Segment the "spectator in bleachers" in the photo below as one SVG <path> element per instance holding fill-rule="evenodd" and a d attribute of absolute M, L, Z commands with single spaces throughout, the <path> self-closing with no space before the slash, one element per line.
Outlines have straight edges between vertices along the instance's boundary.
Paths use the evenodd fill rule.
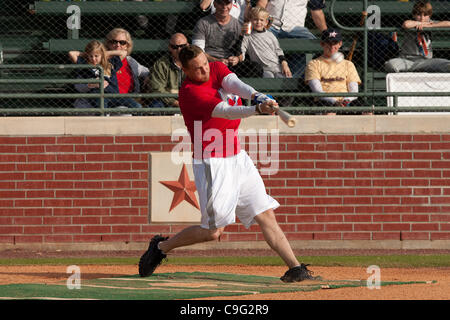
<path fill-rule="evenodd" d="M 216 10 L 214 14 L 202 18 L 197 22 L 193 31 L 193 36 L 192 43 L 202 48 L 205 52 L 209 62 L 220 61 L 227 65 L 233 66 L 229 58 L 236 57 L 236 52 L 233 50 L 237 43 L 241 32 L 241 27 L 237 19 L 231 16 L 230 13 L 232 6 L 232 0 L 216 0 L 215 3 Z"/>
<path fill-rule="evenodd" d="M 255 70 L 256 65 L 248 63 L 244 64 L 239 63 L 239 59 L 241 42 L 241 25 L 238 20 L 230 15 L 230 12 L 233 4 L 232 0 L 215 0 L 215 13 L 202 18 L 197 22 L 193 31 L 193 35 L 192 44 L 197 46 L 204 50 L 209 62 L 220 61 L 227 65 L 229 69 L 241 77 L 252 76 L 255 74 L 261 75 L 260 69 Z"/>
<path fill-rule="evenodd" d="M 408 20 L 404 21 L 402 27 L 408 30 L 417 30 L 415 31 L 405 31 L 399 57 L 388 60 L 385 64 L 385 70 L 388 72 L 441 72 L 443 73 L 450 72 L 450 60 L 438 58 L 433 58 L 433 54 L 431 37 L 431 33 L 424 29 L 428 29 L 443 27 L 450 27 L 450 21 L 435 21 L 431 20 L 432 12 L 432 5 L 428 1 L 420 0 L 414 4 L 412 11 L 413 20 Z"/>
<path fill-rule="evenodd" d="M 133 41 L 131 35 L 127 30 L 120 28 L 115 28 L 106 35 L 106 40 L 105 44 L 108 50 L 126 50 L 127 54 L 125 58 L 122 61 L 122 66 L 117 74 L 119 86 L 119 93 L 139 93 L 141 90 L 141 81 L 142 81 L 149 76 L 149 69 L 139 63 L 133 58 L 130 56 L 133 48 Z"/>
<path fill-rule="evenodd" d="M 273 21 L 269 30 L 275 34 L 279 38 L 292 38 L 317 39 L 305 26 L 305 21 L 308 9 L 309 9 L 315 25 L 321 32 L 327 29 L 326 19 L 322 9 L 325 8 L 325 0 L 258 0 L 256 5 L 267 9 Z M 293 76 L 297 78 L 302 76 L 306 62 L 306 58 L 304 54 L 292 54 L 289 58 Z"/>
<path fill-rule="evenodd" d="M 321 41 L 321 45 L 323 49 L 323 53 L 319 58 L 311 60 L 306 67 L 305 77 L 305 81 L 313 93 L 334 92 L 338 93 L 345 92 L 357 93 L 359 90 L 358 85 L 362 83 L 354 65 L 351 61 L 343 60 L 343 54 L 338 51 L 342 45 L 342 37 L 341 32 L 337 29 L 330 28 L 322 32 Z M 335 106 L 344 107 L 348 105 L 355 105 L 357 97 L 319 97 L 317 103 L 318 105 L 325 106 Z M 336 115 L 333 112 L 326 115 Z"/>
<path fill-rule="evenodd" d="M 263 67 L 263 78 L 291 78 L 292 74 L 287 61 L 276 37 L 270 32 L 267 29 L 269 22 L 269 13 L 264 8 L 258 7 L 251 8 L 250 17 L 250 21 L 252 24 L 252 31 L 250 35 L 245 35 L 242 42 L 241 55 L 238 57 L 239 61 L 244 61 L 246 53 L 248 53 L 249 59 Z"/>
<path fill-rule="evenodd" d="M 188 41 L 185 35 L 181 33 L 176 33 L 170 38 L 168 53 L 157 60 L 153 65 L 151 74 L 149 78 L 149 91 L 155 93 L 174 93 L 178 94 L 179 89 L 185 76 L 182 70 L 179 55 L 180 50 L 188 45 Z M 168 98 L 154 99 L 149 106 L 152 107 L 179 107 L 178 98 Z"/>
<path fill-rule="evenodd" d="M 123 50 L 106 50 L 105 46 L 98 40 L 92 40 L 86 46 L 84 52 L 74 51 L 69 52 L 70 59 L 78 64 L 83 64 L 98 65 L 102 67 L 104 71 L 104 93 L 119 93 L 119 87 L 117 73 L 122 67 L 122 60 L 127 56 L 127 51 Z M 105 108 L 123 106 L 131 108 L 139 108 L 142 106 L 131 98 L 120 98 L 118 99 L 105 99 L 104 104 Z M 80 92 L 85 93 L 96 93 L 100 92 L 99 83 L 90 83 L 86 84 L 75 84 L 75 89 Z M 81 98 L 76 100 L 74 106 L 81 108 L 99 108 L 99 99 L 89 99 Z M 78 78 L 88 79 L 99 78 L 100 72 L 97 68 L 90 69 L 78 69 Z"/>
<path fill-rule="evenodd" d="M 120 28 L 115 28 L 108 33 L 104 44 L 108 51 L 125 51 L 126 55 L 121 58 L 121 68 L 117 72 L 117 78 L 119 90 L 119 93 L 137 93 L 141 92 L 141 84 L 149 75 L 149 69 L 138 62 L 130 56 L 133 48 L 133 41 L 131 35 L 127 30 Z M 72 59 L 73 64 L 78 62 Z"/>
<path fill-rule="evenodd" d="M 244 61 L 246 54 L 247 53 L 250 60 L 263 68 L 263 78 L 291 78 L 292 74 L 287 61 L 277 39 L 274 34 L 267 30 L 269 23 L 269 13 L 264 8 L 258 7 L 253 7 L 249 13 L 252 30 L 251 34 L 245 36 L 244 35 L 241 48 L 242 54 L 238 57 L 240 61 Z M 281 97 L 276 100 L 283 106 L 291 104 L 294 99 L 290 97 Z"/>
<path fill-rule="evenodd" d="M 242 25 L 246 20 L 247 22 L 248 12 L 250 8 L 251 10 L 251 1 L 249 0 L 233 0 L 232 3 L 232 8 L 230 11 L 230 15 L 238 20 L 241 24 Z M 214 0 L 200 0 L 200 6 L 201 10 L 205 12 L 209 10 L 211 11 L 211 14 L 214 14 L 215 12 Z"/>

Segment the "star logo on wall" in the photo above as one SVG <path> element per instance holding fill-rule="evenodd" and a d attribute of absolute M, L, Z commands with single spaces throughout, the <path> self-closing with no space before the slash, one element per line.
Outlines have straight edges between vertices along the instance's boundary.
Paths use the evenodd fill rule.
<path fill-rule="evenodd" d="M 171 211 L 178 205 L 185 200 L 193 206 L 199 210 L 200 209 L 195 193 L 196 189 L 195 182 L 190 180 L 185 163 L 183 165 L 178 181 L 158 181 L 162 184 L 175 193 L 170 207 L 169 212 Z"/>

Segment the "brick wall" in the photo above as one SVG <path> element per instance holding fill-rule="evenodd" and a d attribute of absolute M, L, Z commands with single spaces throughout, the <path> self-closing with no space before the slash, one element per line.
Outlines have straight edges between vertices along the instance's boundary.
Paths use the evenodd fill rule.
<path fill-rule="evenodd" d="M 291 133 L 287 131 L 280 134 L 279 172 L 275 175 L 263 176 L 268 192 L 280 202 L 281 206 L 276 212 L 279 223 L 291 241 L 344 240 L 352 241 L 367 240 L 425 241 L 450 240 L 450 133 Z M 54 134 L 24 135 L 4 134 L 0 132 L 0 245 L 36 244 L 115 243 L 146 243 L 154 233 L 174 234 L 186 226 L 182 224 L 148 224 L 149 152 L 171 150 L 174 145 L 169 134 L 132 134 L 84 135 Z M 247 230 L 240 223 L 227 227 L 221 242 L 264 240 L 256 225 Z"/>
<path fill-rule="evenodd" d="M 149 233 L 161 231 L 148 225 L 148 152 L 153 151 L 170 151 L 172 146 L 170 136 L 103 136 L 15 137 L 0 137 L 0 242 L 6 243 L 37 242 L 117 242 L 147 241 Z M 161 232 L 170 231 L 162 227 Z"/>
<path fill-rule="evenodd" d="M 286 136 L 279 138 L 283 149 L 279 157 L 283 160 L 279 174 L 266 180 L 270 193 L 284 206 L 278 211 L 278 218 L 290 239 L 318 240 L 450 240 L 450 135 L 432 134 L 393 134 L 379 135 L 310 135 Z"/>

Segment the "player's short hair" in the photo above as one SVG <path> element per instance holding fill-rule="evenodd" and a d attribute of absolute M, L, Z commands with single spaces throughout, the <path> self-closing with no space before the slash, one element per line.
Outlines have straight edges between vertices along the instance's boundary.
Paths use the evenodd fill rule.
<path fill-rule="evenodd" d="M 189 61 L 195 58 L 204 52 L 201 48 L 195 45 L 188 45 L 180 50 L 179 54 L 179 58 L 184 68 L 188 68 L 189 66 Z"/>
<path fill-rule="evenodd" d="M 433 15 L 432 14 L 432 7 L 431 3 L 427 0 L 418 0 L 414 5 L 412 11 L 412 15 L 418 15 L 423 14 L 429 16 Z"/>

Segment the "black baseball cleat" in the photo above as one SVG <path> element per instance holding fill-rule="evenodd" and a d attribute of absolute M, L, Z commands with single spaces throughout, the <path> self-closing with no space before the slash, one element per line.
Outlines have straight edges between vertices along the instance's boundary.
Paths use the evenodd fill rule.
<path fill-rule="evenodd" d="M 305 280 L 317 280 L 321 277 L 316 277 L 312 276 L 313 272 L 307 269 L 307 265 L 306 265 L 302 263 L 300 266 L 294 267 L 289 269 L 280 279 L 281 281 L 286 282 L 299 282 Z"/>
<path fill-rule="evenodd" d="M 149 246 L 147 250 L 141 257 L 139 263 L 139 275 L 142 277 L 146 277 L 151 275 L 157 267 L 161 264 L 162 260 L 166 258 L 166 254 L 163 253 L 158 247 L 159 242 L 167 240 L 170 237 L 163 237 L 160 235 L 156 235 L 150 240 Z"/>

